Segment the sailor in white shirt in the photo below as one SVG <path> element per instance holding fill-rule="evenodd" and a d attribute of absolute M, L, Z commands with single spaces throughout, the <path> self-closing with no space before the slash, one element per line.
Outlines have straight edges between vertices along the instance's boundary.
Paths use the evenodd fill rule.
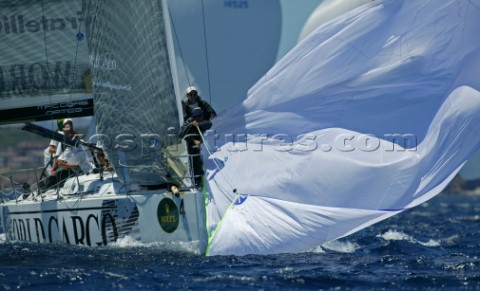
<path fill-rule="evenodd" d="M 63 145 L 57 147 L 56 156 L 58 156 L 58 166 L 64 169 L 76 170 L 79 166 L 83 173 L 87 174 L 91 172 L 93 168 L 93 160 L 86 147 L 82 146 L 75 148 L 68 146 Z M 76 133 L 73 129 L 73 122 L 69 119 L 65 119 L 63 131 L 65 135 L 69 137 L 74 139 L 79 138 Z"/>

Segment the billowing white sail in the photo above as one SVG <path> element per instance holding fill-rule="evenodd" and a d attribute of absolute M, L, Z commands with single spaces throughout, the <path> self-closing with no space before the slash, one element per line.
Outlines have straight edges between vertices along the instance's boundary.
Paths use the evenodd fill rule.
<path fill-rule="evenodd" d="M 299 37 L 299 40 L 302 40 L 315 30 L 321 25 L 349 11 L 362 5 L 372 1 L 373 0 L 325 0 L 320 3 L 310 16 L 304 26 Z"/>
<path fill-rule="evenodd" d="M 371 2 L 319 28 L 275 65 L 249 92 L 246 100 L 213 120 L 215 132 L 206 135 L 212 156 L 205 149 L 209 241 L 208 254 L 235 254 L 293 252 L 307 250 L 323 243 L 352 233 L 427 200 L 439 193 L 480 145 L 480 80 L 477 76 L 480 65 L 480 40 L 477 35 L 480 24 L 480 7 L 478 1 L 435 1 L 385 0 Z"/>
<path fill-rule="evenodd" d="M 175 63 L 176 71 L 174 71 L 177 96 L 185 97 L 185 89 L 192 85 L 198 88 L 202 97 L 212 105 L 218 113 L 245 97 L 247 91 L 275 62 L 279 44 L 282 21 L 279 0 L 244 0 L 238 1 L 210 0 L 206 1 L 190 0 L 168 0 L 171 19 L 171 26 L 173 42 L 175 49 Z"/>

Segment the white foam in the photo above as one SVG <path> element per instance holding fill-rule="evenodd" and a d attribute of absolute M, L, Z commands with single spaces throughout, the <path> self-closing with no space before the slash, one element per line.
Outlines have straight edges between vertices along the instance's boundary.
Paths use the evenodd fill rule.
<path fill-rule="evenodd" d="M 128 277 L 123 275 L 110 272 L 105 272 L 104 274 L 109 277 L 114 278 L 126 280 L 130 279 Z"/>
<path fill-rule="evenodd" d="M 118 239 L 117 241 L 108 245 L 108 247 L 115 248 L 154 248 L 158 249 L 162 251 L 182 251 L 190 253 L 199 254 L 198 241 L 186 242 L 179 242 L 175 241 L 171 242 L 153 242 L 145 243 L 137 240 L 127 235 L 126 237 Z"/>
<path fill-rule="evenodd" d="M 325 253 L 325 250 L 320 246 L 318 246 L 313 249 L 307 251 L 307 252 L 318 253 Z"/>
<path fill-rule="evenodd" d="M 307 251 L 307 252 L 318 253 L 326 253 L 326 250 L 334 251 L 340 253 L 353 253 L 362 247 L 359 245 L 355 243 L 349 242 L 332 241 L 316 247 Z"/>
<path fill-rule="evenodd" d="M 362 248 L 358 244 L 347 241 L 344 242 L 340 241 L 333 241 L 324 244 L 321 246 L 325 249 L 342 253 L 353 253 L 359 249 Z"/>
<path fill-rule="evenodd" d="M 295 272 L 295 269 L 291 267 L 285 267 L 283 268 L 282 268 L 276 271 L 276 273 L 281 274 L 291 274 Z"/>
<path fill-rule="evenodd" d="M 430 239 L 429 241 L 425 242 L 420 241 L 416 239 L 409 235 L 405 234 L 405 233 L 392 230 L 388 230 L 386 233 L 382 234 L 376 236 L 388 241 L 393 240 L 397 240 L 402 241 L 400 240 L 409 241 L 407 242 L 418 244 L 429 247 L 436 247 L 440 246 L 440 241 L 438 241 Z"/>
<path fill-rule="evenodd" d="M 0 233 L 0 244 L 4 243 L 5 241 L 6 243 L 6 234 L 4 233 Z"/>
<path fill-rule="evenodd" d="M 138 247 L 145 247 L 149 245 L 146 243 L 141 242 L 129 236 L 125 236 L 127 237 L 119 238 L 116 242 L 109 244 L 113 247 L 121 248 Z"/>
<path fill-rule="evenodd" d="M 316 247 L 312 249 L 308 250 L 308 252 L 317 253 L 326 253 L 326 250 L 335 251 L 335 252 L 344 253 L 353 253 L 359 249 L 362 248 L 358 244 L 347 241 L 344 242 L 340 241 L 332 241 Z"/>

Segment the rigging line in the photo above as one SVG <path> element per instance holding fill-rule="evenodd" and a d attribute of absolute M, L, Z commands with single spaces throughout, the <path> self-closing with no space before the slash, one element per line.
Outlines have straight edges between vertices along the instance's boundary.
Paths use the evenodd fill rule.
<path fill-rule="evenodd" d="M 48 49 L 47 40 L 46 29 L 43 29 L 44 42 L 45 48 L 45 58 L 47 71 L 50 76 L 52 75 L 52 73 L 50 69 L 48 57 Z M 45 13 L 44 0 L 42 0 L 41 4 L 42 12 L 42 19 L 45 19 Z M 47 89 L 48 93 L 50 106 L 53 106 L 52 101 L 52 96 L 51 91 Z M 51 122 L 51 128 L 52 132 L 55 131 L 53 122 Z M 51 117 L 53 116 L 53 111 L 51 114 Z M 52 134 L 52 140 L 53 138 L 53 132 Z M 53 120 L 52 119 L 52 118 L 49 119 Z"/>
<path fill-rule="evenodd" d="M 0 173 L 0 178 L 2 178 L 8 181 L 10 181 L 10 177 L 5 176 L 1 174 Z M 13 181 L 15 184 L 20 185 L 20 183 Z"/>
<path fill-rule="evenodd" d="M 224 177 L 227 183 L 228 183 L 232 190 L 232 192 L 236 194 L 236 189 L 233 185 L 233 184 L 227 175 L 222 171 L 218 163 L 214 158 L 213 161 L 218 171 L 218 173 L 224 174 Z M 199 127 L 198 126 L 196 127 L 204 144 L 209 156 L 212 156 L 212 152 L 206 140 Z M 233 199 L 236 200 L 236 199 L 237 198 Z"/>
<path fill-rule="evenodd" d="M 175 36 L 175 38 L 178 44 L 179 52 L 180 56 L 182 60 L 183 70 L 184 68 L 185 75 L 187 79 L 188 86 L 191 86 L 191 84 L 188 73 L 186 68 L 185 61 L 182 50 L 182 47 L 180 43 L 180 38 L 179 40 L 178 35 L 176 29 L 171 13 L 170 9 L 168 6 L 168 11 L 170 19 L 170 21 L 172 25 L 173 32 Z"/>
<path fill-rule="evenodd" d="M 23 183 L 21 182 L 17 182 L 13 180 L 13 176 L 12 178 L 10 177 L 5 176 L 1 174 L 0 173 L 0 178 L 5 179 L 5 180 L 13 182 L 16 185 L 23 185 Z M 16 173 L 20 172 L 19 170 L 18 172 L 14 172 Z"/>
<path fill-rule="evenodd" d="M 71 86 L 71 90 L 69 96 L 70 102 L 72 99 L 72 93 L 71 93 L 74 89 L 74 85 L 76 74 L 76 69 L 78 53 L 80 42 L 81 41 L 79 35 L 81 32 L 81 30 L 82 22 L 87 21 L 85 17 L 84 16 L 84 9 L 82 9 L 82 13 L 81 18 L 82 16 L 83 21 L 77 21 L 79 22 L 77 35 L 76 36 L 77 42 L 75 54 L 73 69 L 73 73 L 70 82 Z M 68 115 L 70 113 L 67 113 L 67 117 Z"/>
<path fill-rule="evenodd" d="M 210 79 L 210 72 L 209 65 L 207 40 L 206 27 L 205 15 L 204 6 L 204 2 L 205 1 L 201 0 L 202 8 L 203 32 L 204 34 L 205 58 L 206 58 L 207 74 L 207 78 L 209 97 L 209 102 L 213 107 L 212 102 L 211 86 Z"/>
<path fill-rule="evenodd" d="M 19 173 L 32 172 L 35 170 L 39 170 L 44 168 L 42 167 L 37 167 L 37 168 L 21 169 L 13 171 L 9 171 L 8 173 L 4 173 L 0 174 L 0 176 L 7 174 Z"/>

